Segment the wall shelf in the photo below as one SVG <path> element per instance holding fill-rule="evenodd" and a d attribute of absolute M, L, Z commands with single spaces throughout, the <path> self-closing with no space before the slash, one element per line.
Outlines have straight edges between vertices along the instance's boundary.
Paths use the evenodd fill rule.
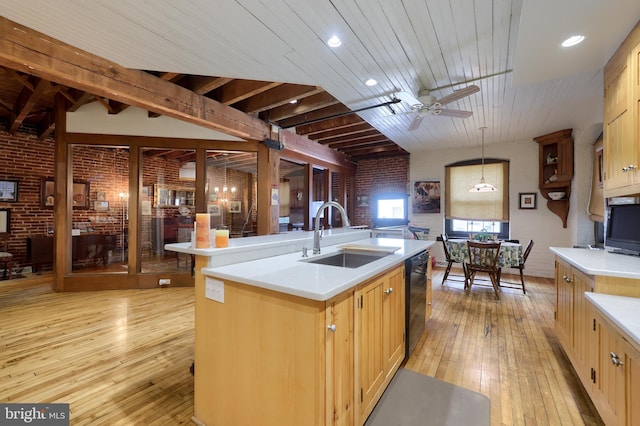
<path fill-rule="evenodd" d="M 556 215 L 561 218 L 564 228 L 567 228 L 567 219 L 570 205 L 569 200 L 571 192 L 571 183 L 573 176 L 573 146 L 572 129 L 566 129 L 533 138 L 539 145 L 539 188 L 542 195 L 547 201 L 547 208 Z M 565 192 L 565 197 L 558 200 L 553 200 L 548 194 L 552 192 Z"/>

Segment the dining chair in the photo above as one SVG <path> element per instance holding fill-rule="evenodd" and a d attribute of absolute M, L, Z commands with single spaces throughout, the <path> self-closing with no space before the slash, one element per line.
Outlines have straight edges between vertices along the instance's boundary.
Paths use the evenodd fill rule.
<path fill-rule="evenodd" d="M 524 275 L 525 264 L 534 244 L 534 240 L 529 240 L 524 252 L 522 260 L 518 266 L 505 266 L 508 268 L 518 269 L 520 274 L 520 285 L 509 281 L 503 283 L 501 276 L 501 272 L 498 274 L 499 284 L 502 287 L 511 288 L 522 289 L 524 295 L 526 293 Z M 511 286 L 503 284 L 515 284 Z"/>
<path fill-rule="evenodd" d="M 464 261 L 458 261 L 452 258 L 447 245 L 448 237 L 447 233 L 442 233 L 441 236 L 446 262 L 447 260 L 447 266 L 443 278 L 441 285 L 444 285 L 444 282 L 448 279 L 455 281 L 465 282 L 465 288 L 466 286 L 466 279 L 465 266 Z M 450 273 L 452 267 L 454 263 L 460 263 L 463 270 L 463 277 L 453 273 L 452 277 L 459 277 L 465 279 L 457 279 L 449 278 Z"/>
<path fill-rule="evenodd" d="M 415 256 L 412 260 L 412 272 L 415 272 L 421 275 L 425 275 L 427 271 L 427 264 L 430 257 L 428 251 L 418 256 Z M 409 226 L 408 230 L 412 235 L 414 239 L 419 240 L 428 240 L 429 228 L 425 228 L 413 226 Z"/>
<path fill-rule="evenodd" d="M 8 247 L 9 233 L 0 233 L 0 261 L 3 265 L 4 269 L 3 275 L 3 279 L 7 279 L 7 270 L 8 272 L 8 280 L 12 279 L 13 254 L 8 251 Z"/>
<path fill-rule="evenodd" d="M 466 281 L 465 285 L 466 291 L 470 292 L 472 286 L 474 282 L 475 277 L 478 272 L 488 274 L 497 299 L 499 300 L 499 269 L 497 265 L 501 244 L 500 242 L 491 243 L 483 242 L 467 241 L 468 257 L 468 261 L 465 266 L 465 271 Z"/>

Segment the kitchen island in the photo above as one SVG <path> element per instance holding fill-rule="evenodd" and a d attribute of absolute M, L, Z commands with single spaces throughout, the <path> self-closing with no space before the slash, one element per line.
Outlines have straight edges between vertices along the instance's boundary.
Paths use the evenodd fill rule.
<path fill-rule="evenodd" d="M 375 238 L 369 238 L 369 230 L 333 230 L 324 234 L 321 254 L 311 255 L 313 232 L 305 232 L 231 240 L 229 249 L 193 249 L 187 244 L 168 244 L 167 249 L 196 255 L 195 303 L 196 309 L 194 422 L 198 424 L 323 425 L 335 424 L 362 425 L 404 359 L 405 339 L 405 260 L 431 247 L 434 241 Z M 386 251 L 390 253 L 361 266 L 350 268 L 313 262 L 350 249 L 364 253 Z M 302 257 L 305 246 L 310 257 Z"/>
<path fill-rule="evenodd" d="M 637 313 L 640 308 L 640 258 L 598 250 L 550 247 L 551 251 L 556 255 L 556 297 L 555 330 L 559 341 L 596 408 L 606 424 L 640 424 L 640 324 Z"/>

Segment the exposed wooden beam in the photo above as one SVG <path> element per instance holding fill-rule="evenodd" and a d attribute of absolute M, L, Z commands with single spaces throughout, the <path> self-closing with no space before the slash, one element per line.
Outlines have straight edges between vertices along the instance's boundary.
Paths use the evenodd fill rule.
<path fill-rule="evenodd" d="M 24 86 L 14 105 L 11 122 L 9 126 L 9 133 L 13 134 L 16 132 L 24 120 L 31 112 L 36 103 L 40 98 L 43 91 L 49 86 L 49 82 L 40 78 L 30 77 L 28 86 Z"/>
<path fill-rule="evenodd" d="M 282 130 L 280 136 L 284 144 L 285 148 L 281 153 L 281 158 L 288 159 L 302 159 L 306 162 L 319 165 L 336 166 L 350 175 L 355 174 L 355 166 L 351 160 L 342 153 L 314 142 L 303 136 L 298 135 L 290 131 Z"/>
<path fill-rule="evenodd" d="M 365 139 L 373 137 L 378 138 L 383 138 L 388 140 L 388 138 L 375 129 L 371 129 L 366 131 L 365 131 L 354 134 L 346 134 L 342 136 L 337 136 L 332 138 L 328 138 L 321 141 L 317 139 L 317 142 L 324 145 L 333 146 L 333 144 L 344 142 L 354 142 Z"/>
<path fill-rule="evenodd" d="M 53 112 L 49 110 L 44 116 L 42 120 L 38 124 L 38 139 L 44 140 L 52 134 L 55 129 L 55 120 Z"/>
<path fill-rule="evenodd" d="M 172 83 L 163 80 L 143 71 L 127 69 L 117 64 L 83 51 L 0 16 L 0 65 L 40 77 L 61 84 L 178 119 L 244 139 L 263 140 L 270 135 L 270 126 L 258 119 Z"/>
<path fill-rule="evenodd" d="M 310 122 L 329 120 L 344 115 L 354 115 L 349 108 L 342 104 L 337 104 L 332 106 L 312 111 L 301 116 L 281 121 L 277 124 L 284 128 L 289 128 L 303 126 Z"/>
<path fill-rule="evenodd" d="M 282 84 L 283 83 L 249 80 L 242 80 L 236 79 L 220 87 L 209 93 L 209 97 L 216 100 L 221 103 L 227 105 L 231 105 L 253 96 L 257 95 Z"/>
<path fill-rule="evenodd" d="M 199 95 L 203 95 L 224 85 L 232 81 L 232 78 L 212 77 L 196 76 L 192 76 L 187 80 L 189 80 L 186 87 Z"/>
<path fill-rule="evenodd" d="M 261 93 L 257 95 L 234 104 L 234 107 L 248 113 L 258 113 L 281 106 L 290 104 L 291 101 L 299 99 L 302 96 L 307 96 L 321 92 L 324 90 L 318 87 L 303 85 L 288 84 L 276 87 Z"/>
<path fill-rule="evenodd" d="M 296 133 L 302 135 L 307 135 L 322 131 L 333 129 L 338 129 L 350 126 L 354 124 L 365 122 L 364 120 L 355 114 L 351 114 L 307 125 L 302 125 L 296 126 Z"/>
<path fill-rule="evenodd" d="M 338 100 L 328 93 L 323 91 L 323 92 L 307 97 L 301 99 L 295 104 L 289 104 L 278 107 L 268 111 L 268 114 L 261 114 L 261 118 L 262 118 L 271 122 L 277 122 L 302 114 L 319 109 L 338 104 Z"/>
<path fill-rule="evenodd" d="M 394 144 L 389 139 L 382 135 L 374 136 L 358 140 L 344 142 L 328 145 L 330 148 L 339 150 L 348 154 L 350 149 L 359 149 L 365 147 L 383 143 L 386 144 Z"/>
<path fill-rule="evenodd" d="M 365 122 L 361 122 L 341 127 L 340 128 L 306 134 L 306 136 L 321 143 L 325 139 L 329 139 L 338 136 L 342 136 L 357 135 L 362 132 L 366 132 L 371 130 L 375 130 L 369 123 Z"/>

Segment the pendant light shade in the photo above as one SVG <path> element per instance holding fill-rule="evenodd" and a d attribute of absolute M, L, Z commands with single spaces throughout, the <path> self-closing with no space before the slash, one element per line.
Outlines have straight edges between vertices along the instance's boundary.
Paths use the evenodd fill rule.
<path fill-rule="evenodd" d="M 484 176 L 484 135 L 486 127 L 479 128 L 482 132 L 482 158 L 481 177 L 480 182 L 468 190 L 470 192 L 496 192 L 498 188 L 486 182 Z"/>

